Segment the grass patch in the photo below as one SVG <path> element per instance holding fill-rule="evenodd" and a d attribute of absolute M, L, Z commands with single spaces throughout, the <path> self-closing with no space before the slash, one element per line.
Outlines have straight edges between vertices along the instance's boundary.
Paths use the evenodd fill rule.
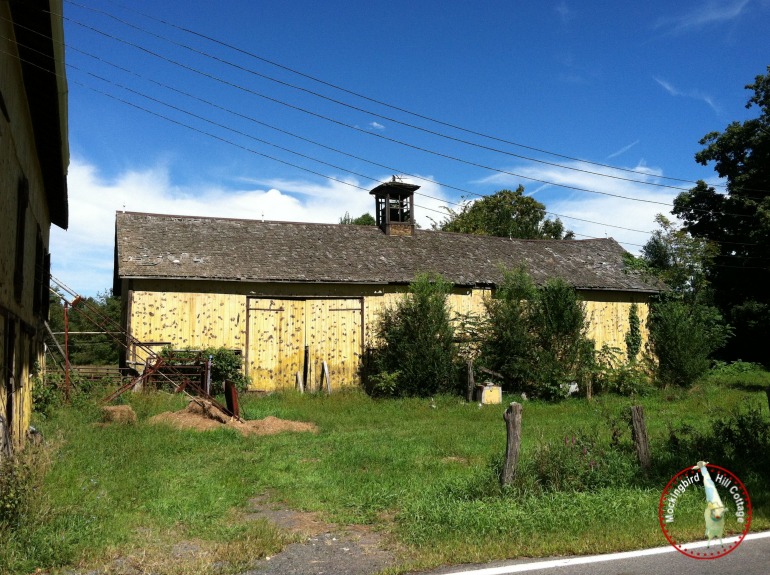
<path fill-rule="evenodd" d="M 265 493 L 295 509 L 320 512 L 326 521 L 374 525 L 392 534 L 401 545 L 405 566 L 426 567 L 446 563 L 553 554 L 606 552 L 665 544 L 656 516 L 661 491 L 673 474 L 707 456 L 686 449 L 704 448 L 715 419 L 747 406 L 755 410 L 759 423 L 768 421 L 765 392 L 703 381 L 691 390 L 656 391 L 633 402 L 644 405 L 656 468 L 646 476 L 637 471 L 626 416 L 632 400 L 606 395 L 592 402 L 572 398 L 555 404 L 533 401 L 524 404 L 521 466 L 515 486 L 502 492 L 495 476 L 505 444 L 504 405 L 480 407 L 455 398 L 376 400 L 354 391 L 330 396 L 288 394 L 241 398 L 245 414 L 250 420 L 270 416 L 316 423 L 321 432 L 245 437 L 229 429 L 201 433 L 148 424 L 151 415 L 184 407 L 182 397 L 161 393 L 123 395 L 139 416 L 135 425 L 98 426 L 99 411 L 91 401 L 55 411 L 39 424 L 48 440 L 50 464 L 37 481 L 31 507 L 11 533 L 0 533 L 0 573 L 17 574 L 68 567 L 132 565 L 144 571 L 170 573 L 235 572 L 261 556 L 274 553 L 292 539 L 261 521 L 249 521 L 245 515 L 250 497 Z M 770 487 L 763 475 L 732 468 L 731 461 L 711 460 L 733 471 L 746 482 L 754 504 L 754 529 L 770 529 Z M 672 431 L 682 450 L 671 450 Z"/>

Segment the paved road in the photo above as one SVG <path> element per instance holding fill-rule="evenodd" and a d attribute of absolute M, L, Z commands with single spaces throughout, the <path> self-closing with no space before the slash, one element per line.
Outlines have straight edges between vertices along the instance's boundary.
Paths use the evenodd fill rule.
<path fill-rule="evenodd" d="M 751 534 L 731 553 L 716 560 L 697 560 L 684 556 L 669 546 L 651 550 L 586 557 L 575 557 L 559 559 L 523 560 L 482 565 L 457 567 L 434 571 L 427 575 L 505 575 L 523 573 L 534 575 L 770 575 L 770 532 Z"/>

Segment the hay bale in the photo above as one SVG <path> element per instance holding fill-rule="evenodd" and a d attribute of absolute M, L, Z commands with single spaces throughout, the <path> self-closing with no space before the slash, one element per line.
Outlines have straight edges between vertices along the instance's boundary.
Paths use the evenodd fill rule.
<path fill-rule="evenodd" d="M 132 424 L 137 422 L 137 417 L 130 405 L 120 405 L 116 406 L 102 406 L 102 421 L 105 423 L 117 423 Z"/>

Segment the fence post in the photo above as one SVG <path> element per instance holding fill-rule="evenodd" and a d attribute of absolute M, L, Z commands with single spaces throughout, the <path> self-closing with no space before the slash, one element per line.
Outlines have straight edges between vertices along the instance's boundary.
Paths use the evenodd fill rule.
<path fill-rule="evenodd" d="M 507 438 L 506 454 L 504 466 L 501 476 L 501 483 L 503 487 L 511 484 L 515 476 L 516 468 L 518 462 L 521 437 L 522 405 L 516 402 L 512 402 L 506 410 L 503 417 L 506 424 Z"/>
<path fill-rule="evenodd" d="M 646 471 L 651 467 L 651 457 L 647 432 L 642 406 L 631 406 L 631 413 L 632 433 L 638 458 L 642 468 Z"/>

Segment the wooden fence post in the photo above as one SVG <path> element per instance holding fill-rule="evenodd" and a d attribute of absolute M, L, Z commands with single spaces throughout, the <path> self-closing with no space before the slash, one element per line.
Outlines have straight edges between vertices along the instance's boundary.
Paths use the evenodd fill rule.
<path fill-rule="evenodd" d="M 631 406 L 631 413 L 632 433 L 638 458 L 642 468 L 646 471 L 651 467 L 651 457 L 647 432 L 642 406 Z"/>
<path fill-rule="evenodd" d="M 766 393 L 768 401 L 768 407 L 770 410 L 770 386 L 768 386 L 765 391 L 766 391 Z"/>
<path fill-rule="evenodd" d="M 511 484 L 515 476 L 516 468 L 518 462 L 521 437 L 522 405 L 516 402 L 512 402 L 504 413 L 504 420 L 506 424 L 507 438 L 506 454 L 504 466 L 501 476 L 501 483 L 503 487 Z"/>

